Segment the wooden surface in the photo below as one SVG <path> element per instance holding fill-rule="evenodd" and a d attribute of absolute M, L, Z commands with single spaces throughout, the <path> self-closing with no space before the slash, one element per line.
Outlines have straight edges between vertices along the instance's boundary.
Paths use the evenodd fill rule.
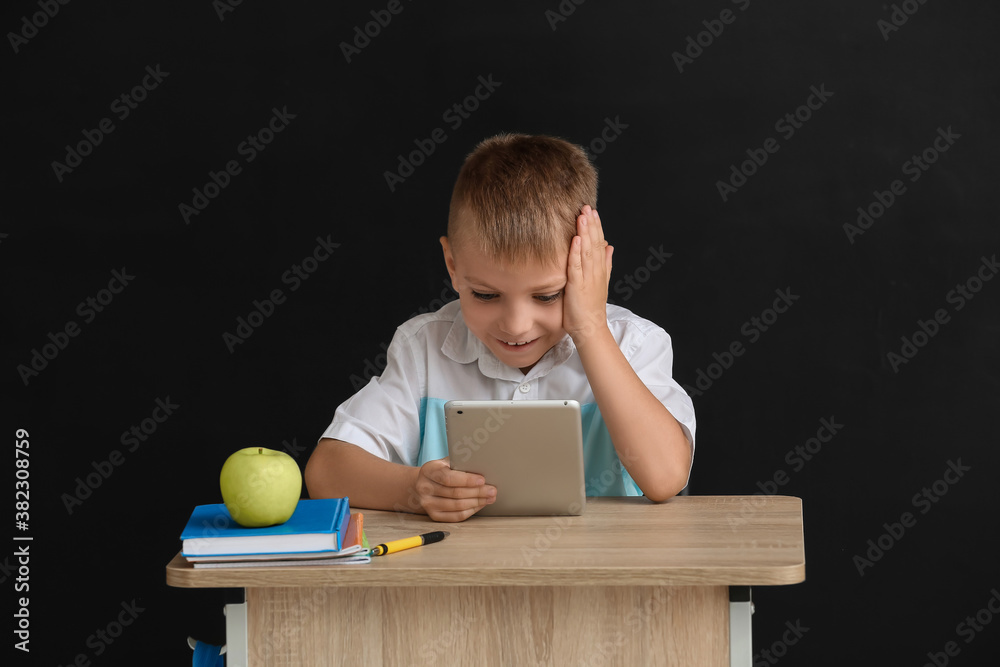
<path fill-rule="evenodd" d="M 372 544 L 443 528 L 452 532 L 443 542 L 376 558 L 369 565 L 280 568 L 193 569 L 179 554 L 166 566 L 167 584 L 178 587 L 227 587 L 476 586 L 658 586 L 783 585 L 801 582 L 806 578 L 801 499 L 781 496 L 680 496 L 659 505 L 642 498 L 591 498 L 582 517 L 474 517 L 460 524 L 436 524 L 426 517 L 409 514 L 363 510 L 366 534 Z"/>
<path fill-rule="evenodd" d="M 564 665 L 715 667 L 728 667 L 728 589 L 724 586 L 669 587 L 480 586 L 429 588 L 402 587 L 286 588 L 256 588 L 247 590 L 250 667 L 352 666 L 383 667 L 424 665 L 529 666 Z"/>

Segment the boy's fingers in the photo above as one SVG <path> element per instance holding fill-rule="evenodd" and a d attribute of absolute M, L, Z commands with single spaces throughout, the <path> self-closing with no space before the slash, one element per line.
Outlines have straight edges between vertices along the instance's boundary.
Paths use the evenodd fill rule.
<path fill-rule="evenodd" d="M 425 505 L 428 515 L 436 521 L 456 522 L 465 520 L 493 501 L 493 499 L 476 497 L 466 498 L 435 497 Z"/>
<path fill-rule="evenodd" d="M 433 488 L 433 493 L 436 497 L 456 500 L 477 499 L 487 500 L 491 497 L 495 497 L 496 492 L 495 487 L 488 485 L 484 485 L 472 487 L 464 486 L 454 486 L 438 485 Z"/>
<path fill-rule="evenodd" d="M 598 214 L 594 210 L 594 222 L 592 226 L 596 230 L 595 234 L 597 239 L 595 252 L 599 253 L 602 247 L 604 251 L 604 269 L 603 274 L 601 274 L 599 265 L 596 265 L 596 261 L 599 261 L 600 255 L 595 257 L 595 272 L 605 278 L 609 277 L 611 272 L 613 247 L 609 244 L 605 238 Z"/>
<path fill-rule="evenodd" d="M 443 473 L 436 481 L 445 486 L 459 488 L 476 488 L 481 487 L 485 484 L 485 480 L 484 476 L 448 469 L 440 471 Z"/>
<path fill-rule="evenodd" d="M 466 512 L 462 513 L 441 513 L 430 511 L 429 516 L 433 521 L 447 523 L 457 523 L 465 520 L 471 516 L 474 512 L 470 513 Z"/>
<path fill-rule="evenodd" d="M 603 229 L 598 212 L 588 206 L 585 210 L 587 215 L 585 229 L 581 229 L 581 233 L 585 236 L 589 251 L 588 259 L 592 262 L 585 264 L 585 277 L 597 279 L 606 277 L 609 273 L 607 249 L 609 245 L 604 236 Z M 604 265 L 598 263 L 603 259 Z"/>
<path fill-rule="evenodd" d="M 480 510 L 482 506 L 477 506 L 469 508 L 465 508 L 457 510 L 449 509 L 440 509 L 430 508 L 427 515 L 433 520 L 439 522 L 460 522 L 466 520 Z"/>
<path fill-rule="evenodd" d="M 591 237 L 591 241 L 595 254 L 599 253 L 602 248 L 606 248 L 609 245 L 604 236 L 603 230 L 599 216 L 596 211 L 592 211 L 588 225 Z M 599 255 L 595 259 L 596 261 L 599 257 Z"/>
<path fill-rule="evenodd" d="M 482 475 L 456 470 L 444 466 L 433 468 L 427 471 L 427 476 L 431 481 L 444 487 L 465 488 L 475 489 L 485 485 L 485 479 Z"/>
<path fill-rule="evenodd" d="M 574 283 L 578 282 L 580 275 L 582 266 L 581 259 L 581 254 L 580 237 L 577 236 L 572 239 L 567 265 L 567 278 L 569 282 Z"/>
<path fill-rule="evenodd" d="M 450 460 L 448 456 L 446 458 L 428 462 L 425 466 L 425 474 L 431 481 L 445 486 L 458 487 L 473 487 L 482 486 L 485 482 L 485 478 L 481 475 L 457 470 L 453 470 L 450 466 Z"/>
<path fill-rule="evenodd" d="M 581 277 L 585 280 L 590 277 L 592 270 L 592 255 L 594 250 L 591 226 L 589 224 L 589 213 L 586 207 L 578 220 L 578 234 L 580 250 L 579 257 L 579 262 Z"/>
<path fill-rule="evenodd" d="M 599 221 L 594 211 L 590 209 L 587 215 L 587 229 L 593 242 L 599 239 L 600 230 Z"/>

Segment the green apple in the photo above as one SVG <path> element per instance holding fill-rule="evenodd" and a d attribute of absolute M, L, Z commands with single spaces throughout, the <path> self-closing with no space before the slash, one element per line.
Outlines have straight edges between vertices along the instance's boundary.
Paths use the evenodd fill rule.
<path fill-rule="evenodd" d="M 286 453 L 261 447 L 249 447 L 237 451 L 230 456 L 223 465 L 220 477 L 220 484 L 223 500 L 230 514 L 237 523 L 245 527 L 262 527 L 280 524 L 288 520 L 294 512 L 301 494 L 302 476 L 296 461 Z"/>

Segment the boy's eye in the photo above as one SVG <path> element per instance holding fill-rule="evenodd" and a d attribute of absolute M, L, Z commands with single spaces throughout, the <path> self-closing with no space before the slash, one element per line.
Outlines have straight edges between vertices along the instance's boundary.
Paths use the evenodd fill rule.
<path fill-rule="evenodd" d="M 498 299 L 500 295 L 495 293 L 485 293 L 472 290 L 471 293 L 474 299 L 485 302 L 489 302 Z M 562 296 L 562 291 L 560 291 L 550 295 L 537 295 L 534 297 L 537 301 L 548 304 L 557 300 Z"/>
<path fill-rule="evenodd" d="M 555 301 L 561 297 L 562 293 L 561 291 L 554 294 L 548 295 L 539 295 L 534 298 L 544 303 L 550 303 Z"/>

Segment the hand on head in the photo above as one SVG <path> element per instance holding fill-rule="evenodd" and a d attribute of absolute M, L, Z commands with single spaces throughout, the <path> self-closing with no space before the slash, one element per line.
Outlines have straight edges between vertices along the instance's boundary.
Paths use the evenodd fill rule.
<path fill-rule="evenodd" d="M 567 263 L 567 282 L 565 293 L 563 327 L 570 335 L 578 347 L 585 343 L 591 336 L 607 328 L 606 306 L 612 265 L 613 247 L 606 242 L 598 212 L 589 206 L 585 206 L 577 219 L 577 235 L 572 241 Z"/>

